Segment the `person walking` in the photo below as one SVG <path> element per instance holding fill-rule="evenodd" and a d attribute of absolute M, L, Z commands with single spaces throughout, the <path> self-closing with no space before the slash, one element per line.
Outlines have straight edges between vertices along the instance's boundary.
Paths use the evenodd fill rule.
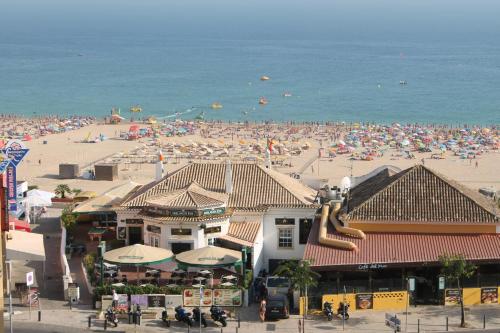
<path fill-rule="evenodd" d="M 118 303 L 119 298 L 118 294 L 117 294 L 115 289 L 113 289 L 112 292 L 112 307 L 116 310 Z"/>

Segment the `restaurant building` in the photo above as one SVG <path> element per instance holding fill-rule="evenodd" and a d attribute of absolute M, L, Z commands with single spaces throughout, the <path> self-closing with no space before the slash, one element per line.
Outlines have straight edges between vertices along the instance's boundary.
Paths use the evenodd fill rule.
<path fill-rule="evenodd" d="M 256 275 L 262 268 L 272 272 L 281 260 L 302 257 L 315 214 L 320 205 L 316 203 L 317 192 L 305 186 L 298 181 L 266 167 L 250 163 L 191 163 L 148 185 L 141 188 L 131 195 L 116 208 L 117 218 L 117 238 L 125 241 L 126 244 L 142 243 L 172 250 L 175 254 L 188 250 L 200 248 L 209 245 L 217 245 L 239 250 L 246 246 L 248 255 L 247 264 L 253 268 Z"/>
<path fill-rule="evenodd" d="M 339 223 L 339 227 L 333 227 L 333 222 L 323 224 L 318 220 L 313 224 L 303 258 L 313 260 L 313 268 L 322 274 L 320 286 L 316 292 L 318 304 L 322 294 L 344 293 L 344 286 L 347 293 L 367 293 L 401 291 L 408 290 L 407 277 L 415 277 L 415 287 L 412 304 L 442 304 L 444 289 L 454 287 L 453 283 L 440 277 L 439 256 L 445 254 L 462 254 L 478 267 L 477 274 L 464 282 L 464 287 L 498 287 L 500 282 L 500 225 L 494 202 L 445 177 L 422 165 L 418 165 L 401 171 L 386 168 L 360 183 L 350 190 L 333 217 Z M 320 236 L 322 226 L 326 228 L 326 243 Z"/>

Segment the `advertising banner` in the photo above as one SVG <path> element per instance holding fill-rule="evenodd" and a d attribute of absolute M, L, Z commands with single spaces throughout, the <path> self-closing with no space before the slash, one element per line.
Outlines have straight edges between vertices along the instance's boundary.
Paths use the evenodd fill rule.
<path fill-rule="evenodd" d="M 148 308 L 165 308 L 165 295 L 163 294 L 149 294 L 151 295 L 147 295 L 148 304 Z"/>
<path fill-rule="evenodd" d="M 214 289 L 213 294 L 213 304 L 215 305 L 228 307 L 231 306 L 242 306 L 242 291 L 239 289 Z"/>
<path fill-rule="evenodd" d="M 200 290 L 198 289 L 192 288 L 194 289 L 185 289 L 183 292 L 183 305 L 186 306 L 200 306 Z M 205 289 L 203 292 L 203 297 L 201 306 L 205 306 L 208 307 L 212 305 L 213 299 L 213 294 L 211 289 Z"/>
<path fill-rule="evenodd" d="M 174 308 L 180 305 L 182 306 L 183 304 L 183 296 L 181 295 L 165 295 L 165 306 L 169 308 Z"/>
<path fill-rule="evenodd" d="M 355 298 L 356 300 L 356 309 L 362 310 L 369 309 L 373 309 L 373 294 L 356 294 Z"/>
<path fill-rule="evenodd" d="M 16 169 L 14 166 L 10 165 L 7 168 L 6 172 L 7 182 L 7 190 L 8 210 L 11 211 L 17 211 L 17 192 L 16 173 Z"/>
<path fill-rule="evenodd" d="M 484 304 L 497 304 L 498 302 L 498 291 L 497 287 L 489 287 L 485 288 L 481 288 L 481 303 Z"/>
<path fill-rule="evenodd" d="M 143 309 L 147 309 L 148 305 L 148 295 L 142 294 L 140 295 L 131 295 L 131 305 L 138 305 Z"/>
<path fill-rule="evenodd" d="M 445 292 L 445 305 L 458 305 L 459 303 L 460 297 L 460 293 L 459 289 L 446 289 Z"/>

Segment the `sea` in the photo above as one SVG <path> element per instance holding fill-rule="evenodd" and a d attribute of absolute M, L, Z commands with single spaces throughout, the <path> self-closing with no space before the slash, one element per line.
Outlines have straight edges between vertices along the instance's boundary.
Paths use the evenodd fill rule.
<path fill-rule="evenodd" d="M 481 39 L 472 33 L 465 38 L 432 38 L 432 29 L 426 30 L 429 35 L 416 38 L 395 37 L 388 31 L 343 36 L 323 34 L 301 34 L 296 31 L 267 34 L 261 29 L 257 34 L 237 33 L 230 27 L 206 34 L 193 32 L 182 36 L 158 25 L 147 26 L 140 31 L 108 31 L 105 24 L 97 22 L 93 29 L 22 29 L 0 32 L 0 91 L 1 113 L 25 115 L 87 115 L 99 117 L 108 116 L 112 107 L 118 107 L 125 118 L 155 116 L 158 120 L 191 119 L 201 114 L 206 118 L 228 121 L 365 122 L 389 123 L 500 124 L 500 38 Z M 128 109 L 133 105 L 141 105 L 142 114 L 131 114 Z M 211 109 L 213 103 L 223 104 L 221 109 Z M 258 104 L 261 97 L 269 102 L 265 105 Z M 270 80 L 262 81 L 261 76 L 267 76 Z"/>

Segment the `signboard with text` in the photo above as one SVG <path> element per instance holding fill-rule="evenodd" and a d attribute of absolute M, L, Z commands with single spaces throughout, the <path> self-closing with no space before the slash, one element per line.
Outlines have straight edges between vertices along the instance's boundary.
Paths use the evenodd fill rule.
<path fill-rule="evenodd" d="M 460 304 L 460 290 L 458 289 L 446 289 L 445 292 L 445 305 L 456 305 Z"/>
<path fill-rule="evenodd" d="M 17 192 L 16 171 L 16 167 L 9 165 L 6 170 L 7 186 L 7 194 L 8 210 L 11 211 L 17 211 Z"/>
<path fill-rule="evenodd" d="M 369 309 L 373 309 L 373 294 L 365 293 L 367 294 L 356 294 L 355 298 L 356 300 L 356 309 L 361 310 Z"/>
<path fill-rule="evenodd" d="M 233 306 L 242 306 L 242 293 L 241 289 L 214 289 L 213 294 L 213 304 L 215 305 L 228 307 Z"/>
<path fill-rule="evenodd" d="M 484 288 L 481 288 L 481 303 L 484 304 L 497 304 L 498 302 L 498 288 L 496 287 L 488 287 Z"/>
<path fill-rule="evenodd" d="M 183 292 L 183 302 L 184 306 L 200 306 L 200 289 L 196 289 L 192 288 L 194 289 L 185 289 Z M 201 306 L 207 306 L 207 307 L 212 305 L 213 299 L 212 290 L 210 289 L 205 289 L 203 292 L 203 297 L 201 301 L 202 302 Z"/>

